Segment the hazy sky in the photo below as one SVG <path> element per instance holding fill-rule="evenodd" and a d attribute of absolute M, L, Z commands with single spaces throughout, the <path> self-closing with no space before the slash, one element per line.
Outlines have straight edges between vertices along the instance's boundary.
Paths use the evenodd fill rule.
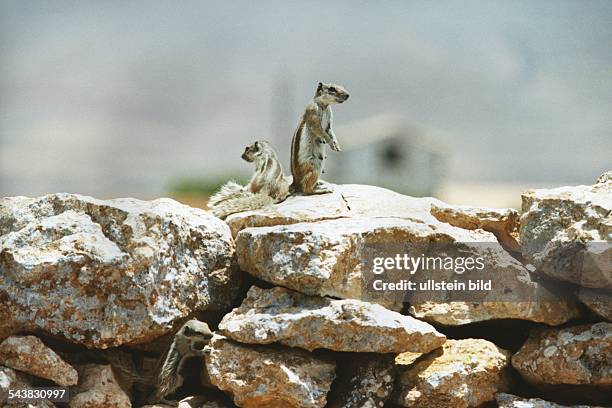
<path fill-rule="evenodd" d="M 310 1 L 181 2 L 141 1 L 0 1 L 0 195 L 36 195 L 55 190 L 101 195 L 160 194 L 174 177 L 250 169 L 239 157 L 245 143 L 261 138 L 287 141 L 318 80 L 339 82 L 348 88 L 352 98 L 334 111 L 337 126 L 375 113 L 396 112 L 416 123 L 443 131 L 449 158 L 449 179 L 461 181 L 550 181 L 558 183 L 591 183 L 602 171 L 612 168 L 612 1 Z M 275 88 L 289 87 L 282 100 L 273 97 Z M 288 116 L 277 125 L 272 120 L 284 112 Z"/>

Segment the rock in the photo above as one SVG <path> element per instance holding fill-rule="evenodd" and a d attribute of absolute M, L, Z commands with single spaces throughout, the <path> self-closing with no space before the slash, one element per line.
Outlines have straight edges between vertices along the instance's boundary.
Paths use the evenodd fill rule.
<path fill-rule="evenodd" d="M 596 408 L 598 407 L 583 405 L 574 405 L 570 406 L 560 405 L 537 398 L 521 398 L 511 394 L 499 393 L 496 398 L 499 408 Z"/>
<path fill-rule="evenodd" d="M 170 331 L 173 324 L 196 310 L 224 310 L 229 307 L 239 282 L 237 271 L 230 267 L 234 247 L 229 229 L 223 222 L 202 210 L 191 208 L 169 199 L 146 201 L 131 199 L 101 200 L 73 194 L 54 194 L 38 198 L 17 197 L 0 199 L 0 273 L 4 278 L 0 283 L 0 329 L 15 328 L 32 331 L 44 331 L 90 347 L 103 348 L 148 341 Z"/>
<path fill-rule="evenodd" d="M 407 196 L 379 187 L 364 185 L 333 185 L 334 193 L 306 196 L 292 196 L 283 202 L 274 206 L 270 206 L 254 211 L 250 211 L 231 215 L 225 220 L 230 226 L 234 237 L 243 229 L 253 227 L 259 227 L 294 224 L 304 222 L 316 222 L 341 218 L 364 217 L 387 217 L 411 219 L 434 219 L 429 210 L 432 205 L 444 205 L 441 201 L 430 197 L 420 198 Z"/>
<path fill-rule="evenodd" d="M 300 350 L 287 348 L 249 347 L 235 343 L 217 334 L 210 343 L 211 351 L 205 358 L 206 366 L 211 383 L 218 388 L 230 394 L 237 406 L 245 408 L 265 407 L 271 408 L 325 407 L 327 394 L 335 377 L 335 363 Z"/>
<path fill-rule="evenodd" d="M 408 352 L 404 352 L 399 354 L 395 357 L 395 364 L 400 367 L 404 366 L 408 366 L 412 364 L 419 358 L 424 354 L 420 353 Z"/>
<path fill-rule="evenodd" d="M 397 403 L 402 406 L 409 407 L 426 407 L 447 408 L 477 407 L 487 402 L 495 400 L 495 393 L 506 391 L 508 387 L 507 370 L 510 355 L 508 351 L 499 348 L 492 343 L 481 339 L 467 339 L 463 340 L 448 340 L 442 348 L 422 357 L 401 374 L 397 385 L 398 389 Z"/>
<path fill-rule="evenodd" d="M 516 252 L 520 252 L 520 247 L 517 241 L 518 236 L 519 218 L 518 211 L 512 208 L 498 209 L 463 206 L 440 205 L 432 204 L 431 209 L 432 215 L 442 222 L 458 227 L 471 230 L 480 229 L 493 233 L 501 244 L 507 249 Z"/>
<path fill-rule="evenodd" d="M 607 320 L 612 322 L 612 295 L 609 290 L 601 290 L 586 288 L 579 288 L 577 295 L 579 300 L 595 313 Z"/>
<path fill-rule="evenodd" d="M 178 405 L 174 406 L 165 404 L 145 405 L 140 408 L 234 408 L 235 406 L 230 403 L 223 402 L 205 395 L 198 395 L 196 396 L 191 396 L 184 398 L 178 402 Z"/>
<path fill-rule="evenodd" d="M 583 325 L 558 329 L 551 328 L 532 331 L 527 341 L 512 358 L 512 364 L 525 380 L 535 385 L 548 384 L 587 385 L 602 387 L 612 387 L 612 323 L 603 322 L 590 325 Z"/>
<path fill-rule="evenodd" d="M 522 214 L 520 224 L 520 240 L 523 257 L 536 267 L 538 271 L 552 278 L 592 288 L 612 288 L 612 180 L 602 176 L 600 183 L 590 186 L 561 187 L 553 189 L 530 190 L 522 195 Z"/>
<path fill-rule="evenodd" d="M 553 326 L 562 324 L 580 315 L 579 311 L 575 305 L 571 302 L 558 299 L 551 300 L 555 295 L 542 286 L 536 281 L 525 280 L 517 284 L 519 290 L 526 290 L 533 289 L 534 301 L 513 301 L 501 302 L 495 300 L 495 294 L 491 295 L 492 300 L 478 303 L 458 301 L 444 302 L 426 301 L 412 304 L 409 309 L 412 315 L 422 320 L 447 325 L 462 325 L 482 321 L 501 319 L 518 319 L 547 324 Z M 517 278 L 527 277 L 530 275 L 524 275 Z M 535 299 L 540 296 L 542 300 Z M 508 282 L 512 283 L 508 278 Z"/>
<path fill-rule="evenodd" d="M 428 321 L 446 324 L 461 324 L 494 319 L 522 319 L 554 325 L 562 324 L 580 313 L 575 305 L 562 299 L 533 279 L 525 267 L 502 248 L 493 234 L 480 230 L 464 230 L 439 221 L 428 213 L 422 213 L 426 221 L 400 218 L 344 218 L 317 222 L 244 229 L 238 234 L 236 244 L 240 268 L 265 281 L 310 295 L 364 300 L 379 303 L 392 310 L 400 310 L 405 299 L 396 296 L 402 292 L 377 292 L 371 289 L 372 279 L 376 279 L 364 261 L 374 251 L 408 251 L 404 245 L 412 245 L 411 254 L 421 255 L 418 246 L 428 248 L 428 255 L 439 256 L 441 248 L 457 256 L 484 259 L 484 270 L 494 282 L 493 290 L 484 292 L 450 291 L 443 294 L 437 292 L 437 299 L 428 292 L 417 298 L 410 299 L 413 314 Z M 425 281 L 435 275 L 439 279 L 452 280 L 458 276 L 453 272 L 445 270 L 432 273 L 420 273 L 413 276 L 414 281 Z M 472 277 L 472 272 L 463 274 L 464 281 Z M 411 276 L 405 272 L 397 278 Z"/>
<path fill-rule="evenodd" d="M 241 306 L 225 316 L 219 325 L 219 331 L 224 335 L 241 343 L 266 344 L 277 342 L 292 347 L 299 347 L 310 351 L 321 348 L 337 351 L 388 353 L 397 353 L 408 351 L 424 353 L 440 347 L 447 338 L 435 330 L 431 325 L 386 309 L 379 305 L 356 300 L 336 300 L 319 297 L 312 297 L 287 289 L 278 287 L 267 290 L 252 286 Z"/>
<path fill-rule="evenodd" d="M 78 375 L 76 370 L 66 362 L 51 349 L 44 345 L 42 341 L 36 337 L 32 336 L 11 336 L 0 343 L 0 364 L 9 367 L 25 372 L 38 377 L 50 380 L 63 387 L 76 385 L 78 381 Z"/>
<path fill-rule="evenodd" d="M 10 368 L 6 367 L 0 366 L 0 402 L 4 402 L 8 399 L 9 390 L 30 389 L 32 386 L 26 377 L 26 376 Z M 12 402 L 10 405 L 11 408 L 51 408 L 56 406 L 47 400 L 38 400 L 40 401 L 29 403 L 20 403 Z"/>
<path fill-rule="evenodd" d="M 328 408 L 372 408 L 383 407 L 391 397 L 396 376 L 392 355 L 368 355 L 360 354 L 348 363 L 346 367 L 342 367 L 343 375 L 339 374 L 329 398 Z"/>
<path fill-rule="evenodd" d="M 114 375 L 110 365 L 87 364 L 82 366 L 77 367 L 79 374 L 79 385 L 71 390 L 71 396 L 69 404 L 69 408 L 128 408 L 132 406 L 129 397 L 120 387 Z"/>

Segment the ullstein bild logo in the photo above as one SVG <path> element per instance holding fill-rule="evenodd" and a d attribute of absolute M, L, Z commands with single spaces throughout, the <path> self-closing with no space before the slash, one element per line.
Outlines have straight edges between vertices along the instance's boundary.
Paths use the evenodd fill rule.
<path fill-rule="evenodd" d="M 466 243 L 455 242 L 446 244 L 434 243 L 415 244 L 409 243 L 386 245 L 367 245 L 363 248 L 362 269 L 362 288 L 364 298 L 377 301 L 383 300 L 392 301 L 489 301 L 512 302 L 555 301 L 569 297 L 568 287 L 562 283 L 543 283 L 527 269 L 525 265 L 515 258 L 497 242 L 472 242 Z"/>

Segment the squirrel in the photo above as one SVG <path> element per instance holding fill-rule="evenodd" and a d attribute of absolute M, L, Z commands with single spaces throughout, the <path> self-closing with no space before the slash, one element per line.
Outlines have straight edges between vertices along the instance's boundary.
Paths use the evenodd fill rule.
<path fill-rule="evenodd" d="M 210 352 L 208 344 L 213 335 L 212 331 L 206 323 L 194 319 L 186 322 L 175 335 L 169 348 L 158 359 L 154 370 L 143 372 L 137 369 L 131 354 L 119 349 L 98 350 L 88 353 L 82 353 L 76 358 L 100 359 L 111 365 L 114 372 L 122 379 L 132 384 L 137 384 L 153 391 L 145 401 L 149 404 L 162 403 L 177 406 L 176 402 L 164 399 L 175 392 L 183 383 L 183 378 L 180 372 L 186 360 L 191 357 L 203 356 Z M 74 355 L 67 360 L 74 360 Z"/>
<path fill-rule="evenodd" d="M 208 205 L 214 215 L 222 219 L 233 213 L 258 209 L 270 204 L 281 202 L 289 195 L 289 183 L 285 178 L 282 166 L 272 145 L 268 141 L 260 140 L 246 146 L 241 159 L 255 164 L 255 171 L 248 184 L 244 187 L 233 181 L 228 182 L 216 193 L 210 199 Z"/>
<path fill-rule="evenodd" d="M 319 179 L 323 171 L 325 156 L 324 144 L 328 143 L 333 151 L 341 152 L 337 138 L 332 129 L 332 117 L 331 104 L 342 103 L 348 99 L 349 95 L 345 88 L 336 84 L 319 82 L 313 101 L 308 104 L 292 139 L 291 154 L 291 171 L 293 178 L 291 193 L 320 194 L 331 192 L 329 188 L 322 185 Z"/>

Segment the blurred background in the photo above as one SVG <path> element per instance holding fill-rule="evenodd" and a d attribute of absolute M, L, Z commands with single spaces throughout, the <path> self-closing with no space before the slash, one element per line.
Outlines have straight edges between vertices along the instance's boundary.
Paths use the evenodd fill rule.
<path fill-rule="evenodd" d="M 319 80 L 344 84 L 352 96 L 346 104 L 335 106 L 335 129 L 344 153 L 329 153 L 327 181 L 377 184 L 414 195 L 432 195 L 454 203 L 496 206 L 518 206 L 522 189 L 593 183 L 599 174 L 612 168 L 612 1 L 606 1 L 313 1 L 97 1 L 4 1 L 0 2 L 0 196 L 21 195 L 35 196 L 58 191 L 75 192 L 103 198 L 125 196 L 148 198 L 170 195 L 194 205 L 203 205 L 207 193 L 228 178 L 247 178 L 253 167 L 239 159 L 245 145 L 257 139 L 268 139 L 276 146 L 289 174 L 289 147 L 293 131 Z"/>

